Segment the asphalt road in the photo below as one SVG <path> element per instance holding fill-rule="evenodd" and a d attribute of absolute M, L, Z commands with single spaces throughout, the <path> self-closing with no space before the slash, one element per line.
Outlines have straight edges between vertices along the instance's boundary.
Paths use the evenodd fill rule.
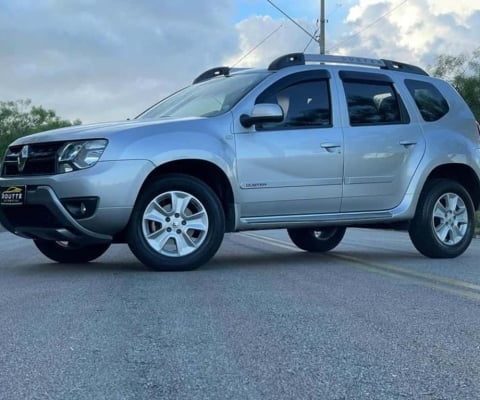
<path fill-rule="evenodd" d="M 180 273 L 158 273 L 149 271 L 136 261 L 125 245 L 115 245 L 97 262 L 84 265 L 61 265 L 53 263 L 37 252 L 32 243 L 5 232 L 0 233 L 0 399 L 354 399 L 480 399 L 480 240 L 476 239 L 464 256 L 453 260 L 429 260 L 418 254 L 405 233 L 381 231 L 350 230 L 339 247 L 327 255 L 308 254 L 295 249 L 281 230 L 228 235 L 217 256 L 199 271 Z"/>

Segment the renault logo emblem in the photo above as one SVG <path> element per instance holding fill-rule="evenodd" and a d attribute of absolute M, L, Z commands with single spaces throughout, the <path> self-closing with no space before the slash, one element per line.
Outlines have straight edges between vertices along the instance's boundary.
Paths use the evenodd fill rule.
<path fill-rule="evenodd" d="M 24 145 L 26 146 L 23 146 L 19 154 L 18 153 L 17 163 L 19 172 L 23 172 L 24 169 L 27 161 L 30 155 L 30 146 L 28 145 Z"/>

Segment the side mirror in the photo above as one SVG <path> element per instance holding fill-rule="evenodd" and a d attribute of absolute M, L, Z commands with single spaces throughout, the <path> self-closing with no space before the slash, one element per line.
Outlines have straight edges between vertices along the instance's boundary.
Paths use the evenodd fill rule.
<path fill-rule="evenodd" d="M 240 117 L 240 122 L 245 128 L 249 128 L 253 125 L 260 123 L 275 123 L 282 122 L 284 118 L 283 109 L 277 104 L 262 103 L 264 104 L 256 104 L 253 109 L 251 115 L 242 114 Z"/>

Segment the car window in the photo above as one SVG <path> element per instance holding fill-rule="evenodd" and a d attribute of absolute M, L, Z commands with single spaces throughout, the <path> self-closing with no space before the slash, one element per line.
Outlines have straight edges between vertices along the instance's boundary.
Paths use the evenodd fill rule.
<path fill-rule="evenodd" d="M 195 117 L 210 117 L 222 114 L 228 111 L 247 93 L 262 80 L 268 76 L 268 73 L 244 73 L 242 74 L 234 74 L 230 76 L 223 76 L 215 78 L 195 84 L 183 89 L 158 103 L 137 117 L 139 119 L 154 119 L 174 117 L 176 118 Z"/>
<path fill-rule="evenodd" d="M 402 123 L 401 113 L 398 98 L 392 84 L 388 82 L 354 81 L 344 81 L 343 83 L 347 101 L 350 124 L 355 125 L 389 124 L 394 123 Z"/>
<path fill-rule="evenodd" d="M 264 130 L 292 129 L 307 128 L 314 128 L 331 126 L 331 113 L 329 89 L 327 79 L 312 79 L 294 82 L 290 82 L 285 85 L 276 85 L 262 94 L 258 97 L 256 103 L 274 103 L 279 104 L 284 113 L 284 121 L 280 123 L 257 124 L 257 130 Z"/>
<path fill-rule="evenodd" d="M 446 100 L 437 88 L 430 83 L 422 81 L 412 80 L 406 79 L 405 83 L 417 106 L 424 120 L 430 122 L 438 120 L 448 113 L 449 107 Z"/>

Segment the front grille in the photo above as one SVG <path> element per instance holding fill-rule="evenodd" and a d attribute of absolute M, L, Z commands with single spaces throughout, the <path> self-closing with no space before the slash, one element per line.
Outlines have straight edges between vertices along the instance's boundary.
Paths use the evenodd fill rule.
<path fill-rule="evenodd" d="M 2 176 L 28 176 L 50 174 L 56 173 L 56 166 L 57 152 L 63 144 L 62 142 L 54 142 L 52 143 L 31 144 L 27 146 L 22 145 L 9 147 L 6 154 L 2 167 Z"/>

